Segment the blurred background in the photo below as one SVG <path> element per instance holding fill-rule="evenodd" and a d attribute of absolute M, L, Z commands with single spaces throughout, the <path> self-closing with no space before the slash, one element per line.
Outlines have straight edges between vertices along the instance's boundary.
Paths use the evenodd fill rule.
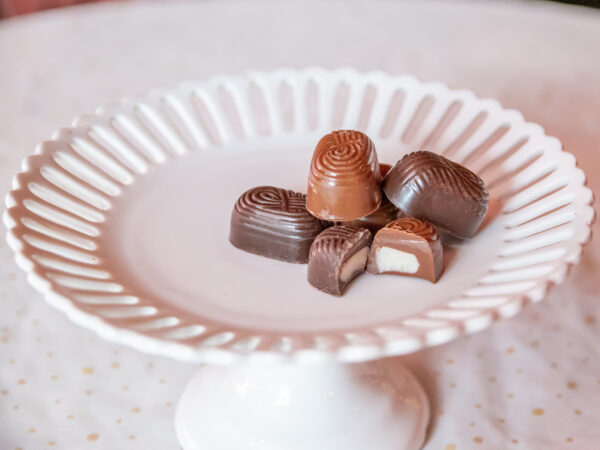
<path fill-rule="evenodd" d="M 0 0 L 0 18 L 5 18 L 34 12 L 42 10 L 100 1 L 128 1 L 126 0 Z M 600 8 L 600 0 L 552 0 L 557 2 L 586 6 Z M 525 0 L 528 1 L 538 1 L 536 0 Z"/>

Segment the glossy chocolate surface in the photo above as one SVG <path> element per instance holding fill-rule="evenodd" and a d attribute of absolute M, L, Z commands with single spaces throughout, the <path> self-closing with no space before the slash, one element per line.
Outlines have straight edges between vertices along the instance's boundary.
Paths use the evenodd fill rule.
<path fill-rule="evenodd" d="M 365 217 L 351 221 L 341 223 L 339 224 L 356 226 L 368 228 L 372 233 L 376 233 L 380 229 L 392 221 L 401 217 L 405 217 L 403 213 L 384 197 L 380 206 L 375 212 Z"/>
<path fill-rule="evenodd" d="M 364 228 L 340 225 L 331 227 L 323 231 L 314 241 L 311 247 L 308 265 L 308 281 L 316 288 L 333 295 L 342 295 L 347 285 L 365 270 L 365 266 L 368 249 L 372 236 L 371 232 Z"/>
<path fill-rule="evenodd" d="M 315 149 L 311 163 L 308 184 L 306 207 L 315 216 L 326 221 L 348 221 L 367 216 L 377 210 L 381 203 L 382 197 L 380 186 L 381 174 L 374 146 L 371 140 L 362 132 L 350 130 L 339 130 L 326 135 L 319 141 Z"/>
<path fill-rule="evenodd" d="M 425 221 L 414 218 L 402 218 L 389 223 L 376 234 L 372 244 L 367 265 L 367 271 L 374 274 L 387 273 L 422 278 L 435 283 L 443 272 L 443 250 L 440 239 L 435 226 Z"/>
<path fill-rule="evenodd" d="M 391 170 L 392 166 L 389 164 L 384 163 L 380 163 L 380 170 L 381 176 L 382 178 L 386 176 L 389 171 Z"/>
<path fill-rule="evenodd" d="M 461 239 L 472 237 L 476 232 L 484 218 L 488 205 L 488 191 L 482 179 L 460 164 L 455 163 L 440 155 L 425 150 L 405 155 L 390 171 L 382 182 L 382 188 L 389 200 L 407 215 L 429 221 Z"/>
<path fill-rule="evenodd" d="M 266 257 L 294 263 L 306 263 L 311 245 L 314 239 L 323 229 L 322 223 L 307 211 L 305 205 L 305 194 L 270 186 L 260 186 L 246 191 L 237 201 L 232 212 L 230 228 L 230 242 L 237 248 Z"/>

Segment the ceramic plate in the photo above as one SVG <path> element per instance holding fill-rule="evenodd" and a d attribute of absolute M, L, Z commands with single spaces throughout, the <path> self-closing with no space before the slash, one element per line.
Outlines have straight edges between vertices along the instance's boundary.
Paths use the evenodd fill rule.
<path fill-rule="evenodd" d="M 106 338 L 129 344 L 141 350 L 191 361 L 226 363 L 245 357 L 273 359 L 359 361 L 411 352 L 487 327 L 495 318 L 513 316 L 528 302 L 541 300 L 551 285 L 563 281 L 571 265 L 578 262 L 593 219 L 592 195 L 572 155 L 563 151 L 559 140 L 546 136 L 541 126 L 525 122 L 519 112 L 503 109 L 496 101 L 477 99 L 471 92 L 451 90 L 439 83 L 422 83 L 411 77 L 341 70 L 307 69 L 217 77 L 127 99 L 77 119 L 72 126 L 60 130 L 25 161 L 7 198 L 5 217 L 10 245 L 33 286 L 77 323 L 93 329 Z M 364 274 L 338 299 L 312 288 L 306 280 L 306 266 L 280 262 L 239 251 L 228 242 L 230 212 L 236 199 L 244 190 L 257 185 L 273 185 L 305 192 L 311 155 L 319 136 L 339 128 L 361 129 L 373 139 L 381 162 L 394 163 L 407 151 L 430 149 L 469 167 L 484 179 L 492 197 L 489 215 L 478 235 L 462 244 L 447 248 L 445 272 L 437 284 L 410 278 Z"/>

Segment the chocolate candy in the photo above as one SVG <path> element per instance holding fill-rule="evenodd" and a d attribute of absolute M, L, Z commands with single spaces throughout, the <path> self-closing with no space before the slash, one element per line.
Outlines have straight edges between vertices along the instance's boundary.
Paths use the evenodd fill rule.
<path fill-rule="evenodd" d="M 389 223 L 376 234 L 370 251 L 367 266 L 367 271 L 374 274 L 388 273 L 422 278 L 435 283 L 443 271 L 443 249 L 436 228 L 430 223 L 414 218 L 402 218 Z"/>
<path fill-rule="evenodd" d="M 352 221 L 335 223 L 338 224 L 351 225 L 368 228 L 372 233 L 376 233 L 380 229 L 390 222 L 398 218 L 406 216 L 390 202 L 383 194 L 381 205 L 376 211 L 369 215 Z M 385 163 L 380 163 L 379 166 L 382 179 L 391 170 L 392 166 Z"/>
<path fill-rule="evenodd" d="M 355 277 L 364 272 L 372 236 L 371 232 L 366 229 L 353 226 L 340 225 L 331 227 L 322 232 L 314 241 L 311 247 L 308 265 L 308 281 L 316 288 L 333 295 L 341 295 L 347 286 Z"/>
<path fill-rule="evenodd" d="M 314 152 L 310 168 L 306 206 L 313 215 L 321 219 L 331 221 L 348 221 L 367 216 L 377 210 L 381 203 L 382 197 L 380 187 L 381 174 L 374 146 L 371 140 L 364 134 L 358 131 L 342 130 L 325 135 L 318 143 Z"/>
<path fill-rule="evenodd" d="M 404 216 L 402 212 L 392 204 L 384 196 L 380 207 L 373 213 L 366 217 L 343 223 L 345 225 L 350 225 L 368 228 L 371 232 L 375 233 L 390 222 L 398 218 Z"/>
<path fill-rule="evenodd" d="M 382 178 L 386 176 L 389 171 L 391 170 L 392 166 L 388 164 L 384 163 L 380 163 L 380 170 L 381 176 Z"/>
<path fill-rule="evenodd" d="M 426 220 L 442 228 L 461 239 L 472 237 L 482 222 L 488 208 L 488 191 L 481 178 L 463 166 L 434 153 L 426 151 L 419 151 L 406 155 L 392 168 L 383 181 L 382 188 L 389 200 L 397 207 L 408 215 Z"/>
<path fill-rule="evenodd" d="M 230 242 L 237 248 L 253 253 L 275 259 L 296 263 L 306 263 L 311 245 L 314 239 L 323 229 L 321 222 L 307 211 L 305 205 L 306 195 L 292 191 L 270 186 L 261 186 L 249 190 L 240 196 L 235 205 L 231 215 L 230 236 Z"/>

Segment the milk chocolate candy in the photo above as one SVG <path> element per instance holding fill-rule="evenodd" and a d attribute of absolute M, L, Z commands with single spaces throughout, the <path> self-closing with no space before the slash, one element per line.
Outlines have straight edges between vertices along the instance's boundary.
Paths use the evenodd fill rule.
<path fill-rule="evenodd" d="M 367 266 L 367 271 L 374 274 L 388 273 L 422 278 L 435 283 L 443 271 L 443 249 L 436 229 L 431 223 L 414 218 L 402 218 L 389 223 L 376 234 L 370 251 Z"/>
<path fill-rule="evenodd" d="M 464 239 L 474 235 L 484 218 L 488 205 L 488 191 L 482 179 L 463 166 L 453 162 L 440 155 L 426 151 L 418 151 L 404 156 L 390 171 L 382 182 L 382 188 L 389 200 L 407 215 L 429 221 L 459 238 Z"/>
<path fill-rule="evenodd" d="M 231 215 L 230 234 L 230 242 L 236 247 L 242 250 L 278 260 L 296 263 L 307 263 L 311 244 L 314 239 L 323 229 L 321 222 L 307 211 L 305 205 L 305 194 L 270 186 L 260 186 L 249 190 L 240 196 L 235 205 Z"/>
<path fill-rule="evenodd" d="M 392 204 L 384 197 L 380 206 L 375 212 L 365 217 L 351 221 L 345 222 L 342 224 L 368 228 L 373 233 L 375 233 L 390 222 L 398 218 L 404 216 L 402 212 Z"/>
<path fill-rule="evenodd" d="M 331 227 L 322 232 L 314 241 L 311 247 L 308 265 L 308 280 L 314 287 L 330 294 L 340 296 L 344 291 L 347 285 L 356 277 L 364 272 L 372 236 L 368 229 L 351 226 L 341 225 Z"/>
<path fill-rule="evenodd" d="M 374 212 L 380 206 L 382 197 L 380 186 L 381 174 L 374 146 L 371 140 L 364 134 L 358 131 L 342 130 L 325 135 L 318 143 L 314 152 L 310 168 L 306 206 L 313 215 L 321 219 L 329 221 L 349 221 L 366 216 Z"/>

